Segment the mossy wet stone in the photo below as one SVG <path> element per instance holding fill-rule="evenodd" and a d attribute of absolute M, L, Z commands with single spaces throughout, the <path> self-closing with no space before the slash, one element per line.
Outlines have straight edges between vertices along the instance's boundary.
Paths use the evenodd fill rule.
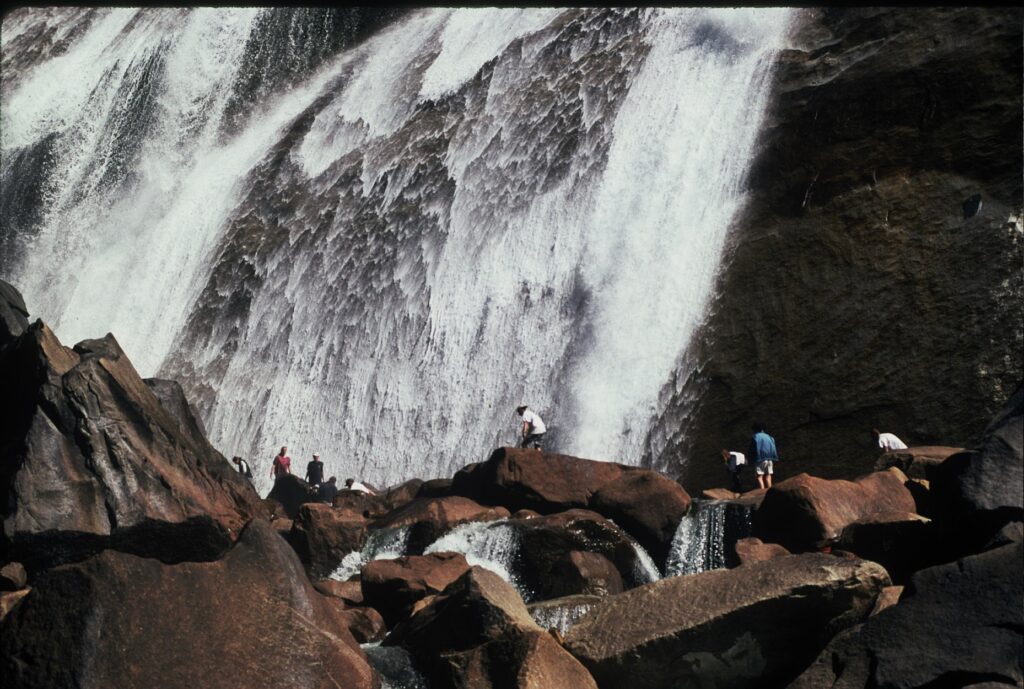
<path fill-rule="evenodd" d="M 835 633 L 865 620 L 873 607 L 878 593 L 891 582 L 883 568 L 873 562 L 836 558 L 822 553 L 786 556 L 734 568 L 666 579 L 602 600 L 567 633 L 565 646 L 590 671 L 602 689 L 680 689 L 686 687 L 739 689 L 783 685 L 806 667 Z"/>

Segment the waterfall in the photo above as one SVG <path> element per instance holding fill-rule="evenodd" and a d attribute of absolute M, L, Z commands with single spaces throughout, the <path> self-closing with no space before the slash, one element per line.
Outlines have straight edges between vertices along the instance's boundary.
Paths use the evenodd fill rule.
<path fill-rule="evenodd" d="M 385 559 L 395 559 L 406 555 L 410 527 L 402 527 L 394 529 L 371 529 L 361 550 L 349 553 L 344 557 L 336 570 L 330 574 L 329 578 L 341 581 L 347 581 L 353 576 L 358 574 L 363 566 L 372 560 Z"/>
<path fill-rule="evenodd" d="M 733 549 L 737 540 L 750 535 L 752 528 L 752 507 L 726 501 L 710 501 L 694 500 L 690 512 L 682 519 L 671 544 L 666 568 L 667 576 L 677 576 L 717 569 L 736 564 Z"/>
<path fill-rule="evenodd" d="M 483 567 L 497 574 L 514 586 L 524 599 L 528 598 L 528 594 L 515 572 L 515 560 L 518 553 L 518 539 L 515 527 L 502 520 L 490 522 L 470 522 L 459 526 L 442 536 L 424 550 L 424 554 L 439 552 L 455 552 L 463 554 L 470 565 Z"/>
<path fill-rule="evenodd" d="M 20 287 L 31 309 L 69 342 L 113 331 L 141 373 L 180 379 L 220 450 L 252 459 L 263 492 L 271 486 L 259 467 L 283 444 L 302 457 L 316 451 L 338 471 L 384 485 L 415 476 L 445 476 L 508 439 L 520 402 L 541 411 L 561 452 L 639 463 L 662 386 L 670 379 L 707 303 L 727 230 L 744 202 L 744 179 L 766 106 L 775 56 L 785 44 L 792 12 L 785 9 L 424 9 L 407 12 L 365 40 L 335 45 L 322 24 L 300 27 L 307 41 L 266 34 L 305 16 L 274 22 L 281 8 L 22 9 L 4 19 L 0 133 L 1 276 Z M 61 25 L 61 49 L 24 52 L 22 44 L 44 21 Z M 253 86 L 255 64 L 304 66 Z"/>

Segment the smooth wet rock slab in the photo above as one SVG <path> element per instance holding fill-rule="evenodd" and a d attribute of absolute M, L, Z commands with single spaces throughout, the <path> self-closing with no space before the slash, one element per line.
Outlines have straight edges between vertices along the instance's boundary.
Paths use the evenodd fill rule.
<path fill-rule="evenodd" d="M 309 585 L 298 558 L 268 524 L 257 519 L 248 526 L 234 547 L 219 562 L 171 564 L 108 550 L 86 561 L 57 567 L 37 577 L 31 593 L 14 608 L 0 629 L 0 673 L 5 689 L 84 687 L 116 687 L 120 689 L 280 689 L 286 687 L 317 689 L 373 689 L 377 685 L 364 655 L 327 600 Z"/>
<path fill-rule="evenodd" d="M 683 689 L 690 687 L 734 689 L 776 686 L 793 678 L 811 661 L 835 633 L 866 619 L 878 594 L 890 581 L 883 568 L 873 562 L 845 560 L 822 554 L 789 555 L 728 570 L 715 570 L 694 575 L 668 578 L 606 599 L 594 608 L 566 635 L 566 648 L 587 667 L 602 689 Z"/>

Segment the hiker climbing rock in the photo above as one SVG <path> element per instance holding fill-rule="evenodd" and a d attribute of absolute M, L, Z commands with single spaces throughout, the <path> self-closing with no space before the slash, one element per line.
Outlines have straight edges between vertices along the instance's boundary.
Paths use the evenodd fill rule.
<path fill-rule="evenodd" d="M 522 439 L 520 447 L 524 448 L 533 447 L 540 450 L 542 440 L 546 430 L 546 426 L 540 417 L 533 411 L 529 409 L 525 404 L 516 408 L 516 412 L 522 419 L 521 435 Z"/>

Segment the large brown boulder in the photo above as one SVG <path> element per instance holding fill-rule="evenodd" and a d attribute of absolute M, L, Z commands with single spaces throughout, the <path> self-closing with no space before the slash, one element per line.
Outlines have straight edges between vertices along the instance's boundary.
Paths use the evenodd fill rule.
<path fill-rule="evenodd" d="M 486 507 L 468 498 L 456 496 L 438 498 L 416 499 L 374 521 L 372 525 L 373 529 L 410 527 L 406 549 L 411 554 L 420 554 L 428 546 L 444 534 L 457 526 L 468 522 L 491 521 L 509 517 L 509 511 L 501 507 Z"/>
<path fill-rule="evenodd" d="M 793 689 L 865 689 L 879 687 L 960 687 L 988 681 L 1002 685 L 1020 686 L 1024 678 L 1024 608 L 1021 604 L 1024 550 L 1019 542 L 915 573 L 897 604 L 884 609 L 861 626 L 836 637 L 801 676 L 789 686 Z"/>
<path fill-rule="evenodd" d="M 377 519 L 385 515 L 394 508 L 390 499 L 384 494 L 369 494 L 362 491 L 341 488 L 333 501 L 333 506 L 339 510 L 350 513 L 351 518 Z"/>
<path fill-rule="evenodd" d="M 0 508 L 3 518 L 3 544 L 12 559 L 20 560 L 31 570 L 85 558 L 107 547 L 170 561 L 214 559 L 226 550 L 248 519 L 259 513 L 259 498 L 248 480 L 239 475 L 193 426 L 180 423 L 140 377 L 113 337 L 81 342 L 72 350 L 63 346 L 47 326 L 38 320 L 0 354 L 0 378 L 5 382 L 0 402 Z"/>
<path fill-rule="evenodd" d="M 308 503 L 300 506 L 297 516 L 293 523 L 288 539 L 304 564 L 311 579 L 315 580 L 325 578 L 338 567 L 344 557 L 351 552 L 360 550 L 365 542 L 367 533 L 367 520 L 360 518 L 352 519 L 350 514 L 323 503 Z"/>
<path fill-rule="evenodd" d="M 247 687 L 251 689 L 290 687 L 370 689 L 378 685 L 363 653 L 325 599 L 311 587 L 295 554 L 265 522 L 256 519 L 247 527 L 234 546 L 220 561 L 166 565 L 156 560 L 108 550 L 83 562 L 61 566 L 37 576 L 32 592 L 11 613 L 0 629 L 0 673 L 7 689 L 80 686 L 176 689 Z"/>
<path fill-rule="evenodd" d="M 493 572 L 474 566 L 433 600 L 428 606 L 392 631 L 383 645 L 400 645 L 410 651 L 426 674 L 433 689 L 468 687 L 475 689 L 569 689 L 597 689 L 594 681 L 583 667 L 543 630 L 534 623 L 526 607 L 514 588 Z"/>
<path fill-rule="evenodd" d="M 390 628 L 409 615 L 415 603 L 429 595 L 439 593 L 468 570 L 469 566 L 463 554 L 443 552 L 417 556 L 409 556 L 392 559 L 375 560 L 364 565 L 361 571 L 361 587 L 364 604 L 376 608 L 382 615 Z"/>
<path fill-rule="evenodd" d="M 566 635 L 566 648 L 588 669 L 603 689 L 657 689 L 690 686 L 731 688 L 779 686 L 803 670 L 835 633 L 866 619 L 880 590 L 890 582 L 884 570 L 877 564 L 859 560 L 841 560 L 825 554 L 803 554 L 692 575 L 668 578 L 606 599 L 592 608 Z"/>
<path fill-rule="evenodd" d="M 22 296 L 19 291 L 7 282 L 0 280 L 0 350 L 16 338 L 29 327 L 28 317 L 29 313 Z"/>
<path fill-rule="evenodd" d="M 925 479 L 929 468 L 941 463 L 949 457 L 963 451 L 963 448 L 940 446 L 919 446 L 886 452 L 880 456 L 875 465 L 875 470 L 880 471 L 893 467 L 900 469 L 910 478 Z"/>
<path fill-rule="evenodd" d="M 690 498 L 679 484 L 652 470 L 519 448 L 499 448 L 482 464 L 469 465 L 454 476 L 452 491 L 488 504 L 500 504 L 513 511 L 526 508 L 545 514 L 577 508 L 592 509 L 613 520 L 630 533 L 659 562 L 663 564 L 677 526 L 690 507 Z"/>
<path fill-rule="evenodd" d="M 786 548 L 776 543 L 765 543 L 755 537 L 747 537 L 736 541 L 734 548 L 740 564 L 750 564 L 787 556 L 791 554 Z"/>
<path fill-rule="evenodd" d="M 837 539 L 848 524 L 885 512 L 915 512 L 916 505 L 912 495 L 905 486 L 907 478 L 899 469 L 892 468 L 885 471 L 872 473 L 852 481 L 822 479 L 805 474 L 801 474 L 776 484 L 767 492 L 761 505 L 754 515 L 754 534 L 766 542 L 777 542 L 794 552 L 814 550 Z"/>
<path fill-rule="evenodd" d="M 518 545 L 515 573 L 522 588 L 528 592 L 527 600 L 536 601 L 578 594 L 610 595 L 645 582 L 638 581 L 636 571 L 639 565 L 636 551 L 626 535 L 616 525 L 595 512 L 576 509 L 555 514 L 510 522 L 516 530 Z"/>
<path fill-rule="evenodd" d="M 885 567 L 894 583 L 903 584 L 913 572 L 941 560 L 934 543 L 935 536 L 929 520 L 917 514 L 900 512 L 890 513 L 883 512 L 872 515 L 846 525 L 836 543 L 837 548 L 853 553 L 862 558 L 877 562 Z"/>

